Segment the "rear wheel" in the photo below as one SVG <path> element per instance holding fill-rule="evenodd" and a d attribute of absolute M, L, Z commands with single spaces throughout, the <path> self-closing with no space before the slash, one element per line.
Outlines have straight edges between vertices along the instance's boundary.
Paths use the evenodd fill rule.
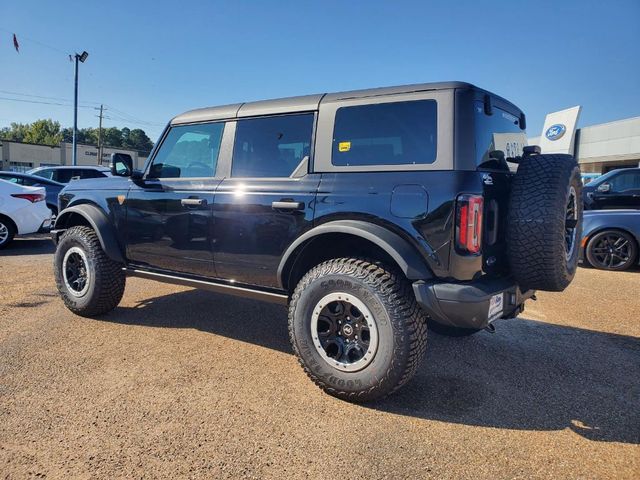
<path fill-rule="evenodd" d="M 409 283 L 403 276 L 385 267 L 363 259 L 342 258 L 328 261 L 315 267 L 304 276 L 294 291 L 289 310 L 289 330 L 293 347 L 306 373 L 317 385 L 331 395 L 351 401 L 371 401 L 391 393 L 406 383 L 416 371 L 426 349 L 426 318 L 417 304 Z"/>
<path fill-rule="evenodd" d="M 57 287 L 64 302 L 68 309 L 79 315 L 90 317 L 106 313 L 115 308 L 121 300 L 125 286 L 125 274 L 120 263 L 114 261 L 105 254 L 95 231 L 85 226 L 75 226 L 70 228 L 62 235 L 54 256 L 54 270 Z"/>
<path fill-rule="evenodd" d="M 625 270 L 629 268 L 636 263 L 638 252 L 638 247 L 633 237 L 625 232 L 617 230 L 607 230 L 598 233 L 591 238 L 588 243 L 586 249 L 586 256 L 589 263 L 596 268 L 606 270 L 618 271 Z"/>
<path fill-rule="evenodd" d="M 12 222 L 5 218 L 0 215 L 0 249 L 4 248 L 11 243 L 16 234 L 15 227 Z"/>

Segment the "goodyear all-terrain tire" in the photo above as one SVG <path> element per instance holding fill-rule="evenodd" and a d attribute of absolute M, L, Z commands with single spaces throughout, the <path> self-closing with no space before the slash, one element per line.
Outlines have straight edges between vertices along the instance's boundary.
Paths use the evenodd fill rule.
<path fill-rule="evenodd" d="M 511 271 L 517 282 L 524 288 L 551 291 L 562 291 L 568 286 L 576 273 L 582 227 L 582 184 L 578 165 L 572 156 L 560 154 L 534 155 L 524 159 L 520 164 L 512 185 L 507 223 L 507 250 Z"/>
<path fill-rule="evenodd" d="M 425 316 L 416 302 L 411 286 L 404 276 L 385 267 L 363 259 L 341 258 L 327 261 L 313 268 L 301 280 L 294 291 L 289 308 L 289 329 L 292 345 L 306 373 L 325 392 L 342 399 L 358 402 L 371 401 L 390 394 L 403 385 L 414 375 L 425 353 L 427 328 Z"/>
<path fill-rule="evenodd" d="M 67 308 L 78 315 L 92 317 L 106 313 L 114 309 L 119 303 L 123 295 L 126 279 L 122 264 L 114 261 L 105 254 L 95 231 L 85 226 L 75 226 L 68 229 L 61 237 L 54 256 L 54 271 L 57 288 Z"/>

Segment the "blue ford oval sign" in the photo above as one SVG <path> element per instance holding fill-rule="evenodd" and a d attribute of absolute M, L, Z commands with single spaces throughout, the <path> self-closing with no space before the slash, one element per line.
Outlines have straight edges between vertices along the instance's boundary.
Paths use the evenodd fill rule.
<path fill-rule="evenodd" d="M 558 140 L 565 134 L 566 130 L 566 126 L 563 124 L 554 124 L 548 128 L 545 134 L 546 138 L 552 141 Z"/>

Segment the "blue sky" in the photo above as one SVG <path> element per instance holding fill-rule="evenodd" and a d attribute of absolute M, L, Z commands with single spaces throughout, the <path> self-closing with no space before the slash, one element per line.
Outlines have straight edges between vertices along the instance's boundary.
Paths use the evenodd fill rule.
<path fill-rule="evenodd" d="M 72 107 L 12 101 L 5 98 L 68 104 L 73 95 L 73 66 L 65 54 L 86 49 L 91 55 L 81 69 L 79 127 L 98 126 L 94 105 L 107 104 L 105 125 L 145 129 L 155 141 L 167 119 L 190 108 L 286 96 L 400 84 L 448 80 L 466 80 L 508 98 L 528 113 L 529 135 L 539 135 L 545 113 L 579 104 L 583 106 L 581 126 L 640 115 L 640 0 L 600 1 L 392 1 L 181 1 L 3 1 L 0 7 L 0 126 L 51 117 L 65 126 L 72 125 Z M 19 55 L 13 50 L 11 34 L 15 32 L 21 45 Z"/>

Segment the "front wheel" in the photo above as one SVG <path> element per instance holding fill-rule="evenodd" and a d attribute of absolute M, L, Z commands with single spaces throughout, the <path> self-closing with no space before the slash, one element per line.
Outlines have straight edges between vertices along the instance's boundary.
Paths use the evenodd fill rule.
<path fill-rule="evenodd" d="M 108 257 L 103 250 L 96 232 L 87 226 L 75 226 L 70 228 L 62 235 L 54 256 L 54 269 L 57 288 L 67 308 L 76 314 L 89 317 L 95 316 L 109 312 L 119 304 L 124 292 L 126 278 L 121 264 Z"/>
<path fill-rule="evenodd" d="M 406 383 L 417 370 L 426 348 L 426 318 L 416 301 L 408 281 L 401 275 L 383 266 L 362 259 L 342 258 L 328 261 L 316 266 L 304 276 L 294 291 L 289 310 L 289 330 L 293 347 L 306 373 L 318 386 L 331 395 L 350 401 L 371 401 L 388 395 Z"/>

